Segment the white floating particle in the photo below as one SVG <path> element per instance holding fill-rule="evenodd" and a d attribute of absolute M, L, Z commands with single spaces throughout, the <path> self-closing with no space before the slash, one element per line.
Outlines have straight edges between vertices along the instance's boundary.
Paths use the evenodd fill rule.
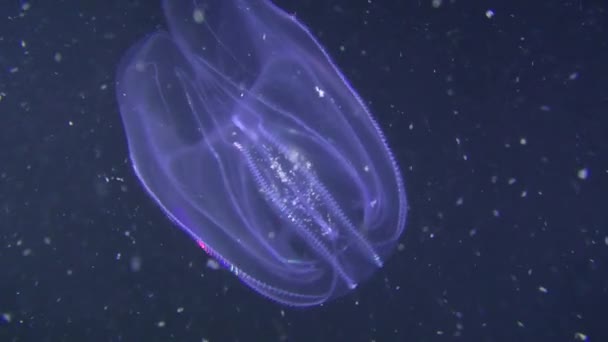
<path fill-rule="evenodd" d="M 206 263 L 206 266 L 211 269 L 216 270 L 220 269 L 218 268 L 220 267 L 218 262 L 214 259 L 209 258 Z"/>
<path fill-rule="evenodd" d="M 578 72 L 574 72 L 570 74 L 568 78 L 571 81 L 578 79 L 579 75 L 579 73 Z"/>
<path fill-rule="evenodd" d="M 575 340 L 582 341 L 586 341 L 588 340 L 588 336 L 585 334 L 580 332 L 576 332 L 574 335 Z"/>
<path fill-rule="evenodd" d="M 195 23 L 200 24 L 204 22 L 205 20 L 205 15 L 204 11 L 198 8 L 193 11 L 193 18 L 195 22 Z"/>
<path fill-rule="evenodd" d="M 55 53 L 53 58 L 55 62 L 60 63 L 62 60 L 62 54 L 58 52 Z"/>
<path fill-rule="evenodd" d="M 315 90 L 320 98 L 324 98 L 325 94 L 325 91 L 319 87 L 317 86 L 315 86 Z"/>
<path fill-rule="evenodd" d="M 491 9 L 487 9 L 489 10 L 486 10 L 485 14 L 486 18 L 490 19 L 494 17 L 495 16 L 495 12 Z"/>
<path fill-rule="evenodd" d="M 544 293 L 548 293 L 548 289 L 542 286 L 539 286 L 538 288 L 539 292 Z"/>
<path fill-rule="evenodd" d="M 166 326 L 166 322 L 164 321 L 159 321 L 157 324 L 158 327 L 161 328 L 165 327 Z"/>
<path fill-rule="evenodd" d="M 520 145 L 524 146 L 527 145 L 527 139 L 523 137 L 519 140 Z"/>
<path fill-rule="evenodd" d="M 584 180 L 588 178 L 589 172 L 587 168 L 583 168 L 583 169 L 578 170 L 577 175 L 579 179 Z"/>
<path fill-rule="evenodd" d="M 182 313 L 184 310 L 184 308 L 182 307 L 178 307 L 177 309 L 177 313 Z"/>

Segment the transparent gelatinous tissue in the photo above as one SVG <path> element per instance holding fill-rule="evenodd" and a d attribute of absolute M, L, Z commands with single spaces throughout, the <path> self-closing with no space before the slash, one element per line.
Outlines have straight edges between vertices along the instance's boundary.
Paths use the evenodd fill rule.
<path fill-rule="evenodd" d="M 407 206 L 402 178 L 381 131 L 361 100 L 309 31 L 294 18 L 266 0 L 166 0 L 163 4 L 170 31 L 152 33 L 130 49 L 120 63 L 117 78 L 117 96 L 135 172 L 149 194 L 175 223 L 189 234 L 209 253 L 254 290 L 281 303 L 300 306 L 319 304 L 346 293 L 377 270 L 393 251 L 405 225 Z"/>

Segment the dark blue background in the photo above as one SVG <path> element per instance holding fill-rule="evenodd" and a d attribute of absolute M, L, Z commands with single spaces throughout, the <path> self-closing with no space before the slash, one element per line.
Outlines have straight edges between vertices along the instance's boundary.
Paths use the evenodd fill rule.
<path fill-rule="evenodd" d="M 157 1 L 31 1 L 29 10 L 21 10 L 23 2 L 6 0 L 0 3 L 0 341 L 15 341 L 581 341 L 584 333 L 590 341 L 608 341 L 608 201 L 608 17 L 606 1 L 445 1 L 435 9 L 431 1 L 375 0 L 283 0 L 276 3 L 299 17 L 321 41 L 376 115 L 404 172 L 410 209 L 402 247 L 380 272 L 351 295 L 317 308 L 295 310 L 279 306 L 250 291 L 228 272 L 207 267 L 207 257 L 193 241 L 169 222 L 144 192 L 130 168 L 126 143 L 114 96 L 114 74 L 118 60 L 129 46 L 148 32 L 165 26 Z M 577 175 L 583 168 L 589 171 L 586 180 Z M 493 10 L 496 16 L 488 18 L 485 11 Z"/>

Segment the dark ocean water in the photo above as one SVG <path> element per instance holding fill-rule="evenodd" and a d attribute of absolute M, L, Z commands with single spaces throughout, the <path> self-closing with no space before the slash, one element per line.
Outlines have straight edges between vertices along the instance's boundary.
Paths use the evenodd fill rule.
<path fill-rule="evenodd" d="M 128 47 L 150 32 L 166 27 L 158 1 L 10 1 L 0 3 L 0 341 L 573 341 L 608 341 L 608 207 L 608 7 L 604 1 L 465 1 L 339 0 L 275 1 L 310 28 L 365 101 L 383 129 L 404 175 L 409 207 L 407 224 L 397 251 L 374 276 L 350 294 L 319 307 L 304 309 L 286 308 L 257 295 L 227 271 L 216 268 L 194 241 L 171 223 L 146 194 L 132 170 L 114 88 L 116 65 Z"/>

